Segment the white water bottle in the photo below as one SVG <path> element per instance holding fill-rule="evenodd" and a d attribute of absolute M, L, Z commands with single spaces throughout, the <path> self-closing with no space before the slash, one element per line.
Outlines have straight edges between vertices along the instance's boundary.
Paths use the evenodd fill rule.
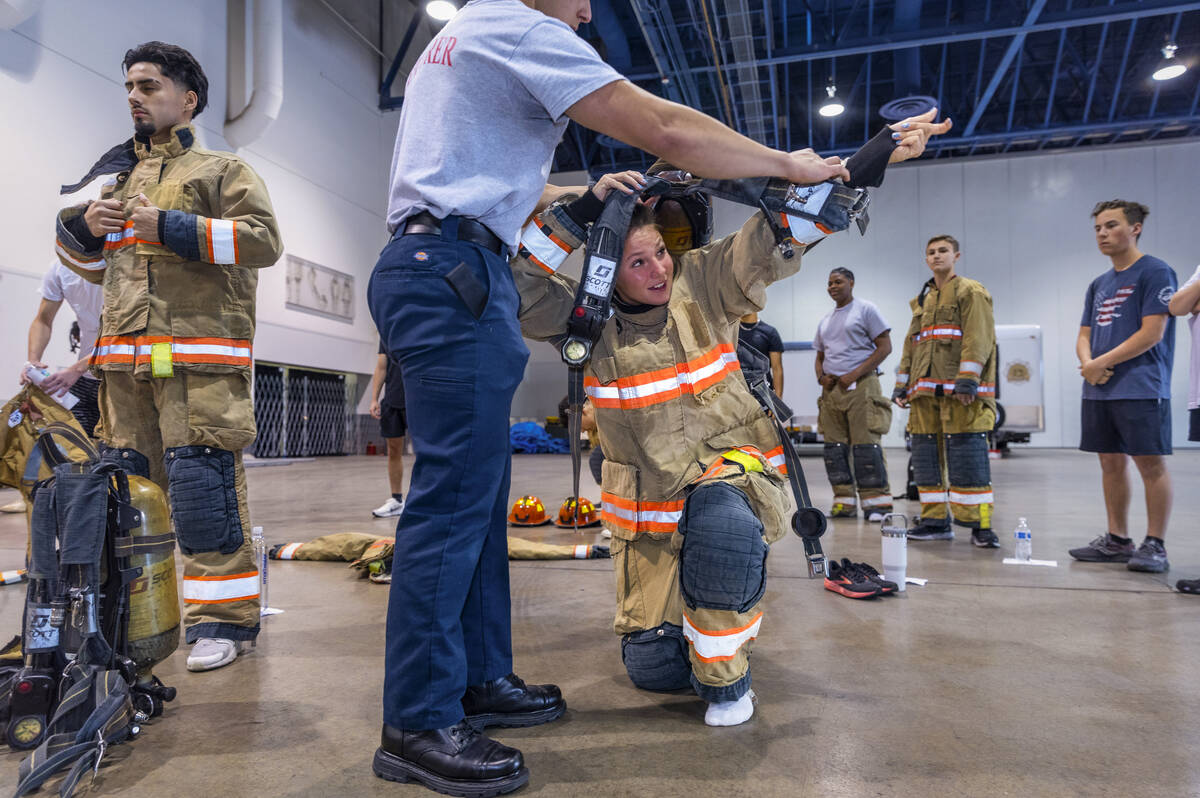
<path fill-rule="evenodd" d="M 907 540 L 907 517 L 899 513 L 890 513 L 884 517 L 881 525 L 882 547 L 882 562 L 885 579 L 895 582 L 899 593 L 906 590 Z M 901 523 L 898 527 L 892 520 L 899 517 Z"/>
<path fill-rule="evenodd" d="M 1014 532 L 1015 546 L 1014 559 L 1021 562 L 1030 562 L 1032 553 L 1032 533 L 1025 517 L 1020 517 Z"/>

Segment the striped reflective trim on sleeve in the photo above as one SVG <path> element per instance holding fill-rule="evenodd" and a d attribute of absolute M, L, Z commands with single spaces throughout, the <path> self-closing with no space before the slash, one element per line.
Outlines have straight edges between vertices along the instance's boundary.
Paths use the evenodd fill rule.
<path fill-rule="evenodd" d="M 968 506 L 994 503 L 993 493 L 990 488 L 976 490 L 965 489 L 952 489 L 948 492 L 950 504 L 964 505 Z"/>
<path fill-rule="evenodd" d="M 627 410 L 646 407 L 676 399 L 685 393 L 696 394 L 716 384 L 741 368 L 732 345 L 722 344 L 688 362 L 649 372 L 619 378 L 611 383 L 603 385 L 593 376 L 585 377 L 585 390 L 595 407 Z"/>
<path fill-rule="evenodd" d="M 555 273 L 573 249 L 555 235 L 549 227 L 533 220 L 522 230 L 518 252 L 548 273 Z"/>
<path fill-rule="evenodd" d="M 574 548 L 573 557 L 576 559 L 589 559 L 591 552 L 591 545 L 581 544 L 577 544 Z"/>
<path fill-rule="evenodd" d="M 811 220 L 787 214 L 781 214 L 780 224 L 789 234 L 794 242 L 805 245 L 810 245 L 833 233 L 833 231 L 821 224 Z"/>
<path fill-rule="evenodd" d="M 721 630 L 705 630 L 697 627 L 687 613 L 683 612 L 683 635 L 691 643 L 695 655 L 701 662 L 716 662 L 733 660 L 739 649 L 748 642 L 756 638 L 760 628 L 764 612 L 760 611 L 751 622 L 741 627 Z"/>
<path fill-rule="evenodd" d="M 966 373 L 971 374 L 977 377 L 982 374 L 983 364 L 975 361 L 964 360 L 960 362 L 959 373 Z"/>
<path fill-rule="evenodd" d="M 93 259 L 78 258 L 72 255 L 61 241 L 56 239 L 55 250 L 59 257 L 70 264 L 85 270 L 92 271 L 103 271 L 108 265 L 101 255 Z"/>
<path fill-rule="evenodd" d="M 226 576 L 183 576 L 183 599 L 185 604 L 214 604 L 250 600 L 259 598 L 259 576 L 257 570 Z"/>
<path fill-rule="evenodd" d="M 276 559 L 283 560 L 289 560 L 294 559 L 296 552 L 304 543 L 299 542 L 287 544 L 278 550 L 276 557 Z"/>
<path fill-rule="evenodd" d="M 684 499 L 662 502 L 641 501 L 624 498 L 608 492 L 602 492 L 602 505 L 601 514 L 602 520 L 628 532 L 641 533 L 672 534 L 676 532 L 682 515 Z"/>
<path fill-rule="evenodd" d="M 236 225 L 233 221 L 228 220 L 205 218 L 205 242 L 207 249 L 207 261 L 217 264 L 238 264 L 238 249 Z"/>

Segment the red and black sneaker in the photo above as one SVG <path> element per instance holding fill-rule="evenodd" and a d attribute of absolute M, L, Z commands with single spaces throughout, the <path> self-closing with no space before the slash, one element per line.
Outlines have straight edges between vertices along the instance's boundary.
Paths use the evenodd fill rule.
<path fill-rule="evenodd" d="M 867 563 L 852 563 L 847 557 L 842 560 L 843 567 L 851 570 L 855 570 L 863 580 L 871 582 L 879 586 L 881 595 L 889 595 L 897 592 L 898 586 L 895 582 L 885 579 L 874 567 Z"/>
<path fill-rule="evenodd" d="M 824 588 L 849 598 L 860 599 L 874 598 L 882 593 L 880 586 L 869 580 L 855 568 L 845 566 L 841 563 L 830 560 L 829 565 L 829 572 L 824 581 Z M 849 563 L 848 559 L 842 562 Z"/>

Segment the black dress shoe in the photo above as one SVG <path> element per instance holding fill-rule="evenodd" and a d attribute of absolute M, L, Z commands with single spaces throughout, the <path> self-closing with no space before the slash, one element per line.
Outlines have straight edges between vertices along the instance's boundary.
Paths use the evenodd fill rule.
<path fill-rule="evenodd" d="M 492 740 L 463 720 L 453 726 L 437 730 L 405 731 L 384 724 L 381 745 L 374 756 L 373 769 L 377 776 L 395 782 L 416 781 L 436 792 L 470 798 L 484 798 L 514 791 L 529 782 L 529 771 L 524 766 L 522 752 Z"/>
<path fill-rule="evenodd" d="M 558 687 L 554 685 L 527 685 L 513 673 L 477 686 L 468 687 L 462 701 L 466 721 L 477 728 L 490 726 L 519 727 L 533 726 L 555 720 L 565 712 L 566 704 Z"/>

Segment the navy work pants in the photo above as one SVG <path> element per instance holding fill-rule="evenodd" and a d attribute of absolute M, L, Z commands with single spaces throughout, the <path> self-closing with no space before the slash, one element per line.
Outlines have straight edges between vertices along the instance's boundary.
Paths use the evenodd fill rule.
<path fill-rule="evenodd" d="M 401 365 L 415 464 L 404 511 L 398 523 L 386 629 L 384 722 L 393 727 L 412 730 L 444 728 L 463 718 L 461 703 L 466 687 L 504 676 L 512 671 L 511 630 L 506 517 L 510 475 L 509 413 L 528 355 L 517 321 L 519 302 L 507 258 L 456 238 L 457 217 L 445 219 L 441 235 L 397 236 L 384 248 L 367 288 L 370 310 L 388 351 Z"/>

